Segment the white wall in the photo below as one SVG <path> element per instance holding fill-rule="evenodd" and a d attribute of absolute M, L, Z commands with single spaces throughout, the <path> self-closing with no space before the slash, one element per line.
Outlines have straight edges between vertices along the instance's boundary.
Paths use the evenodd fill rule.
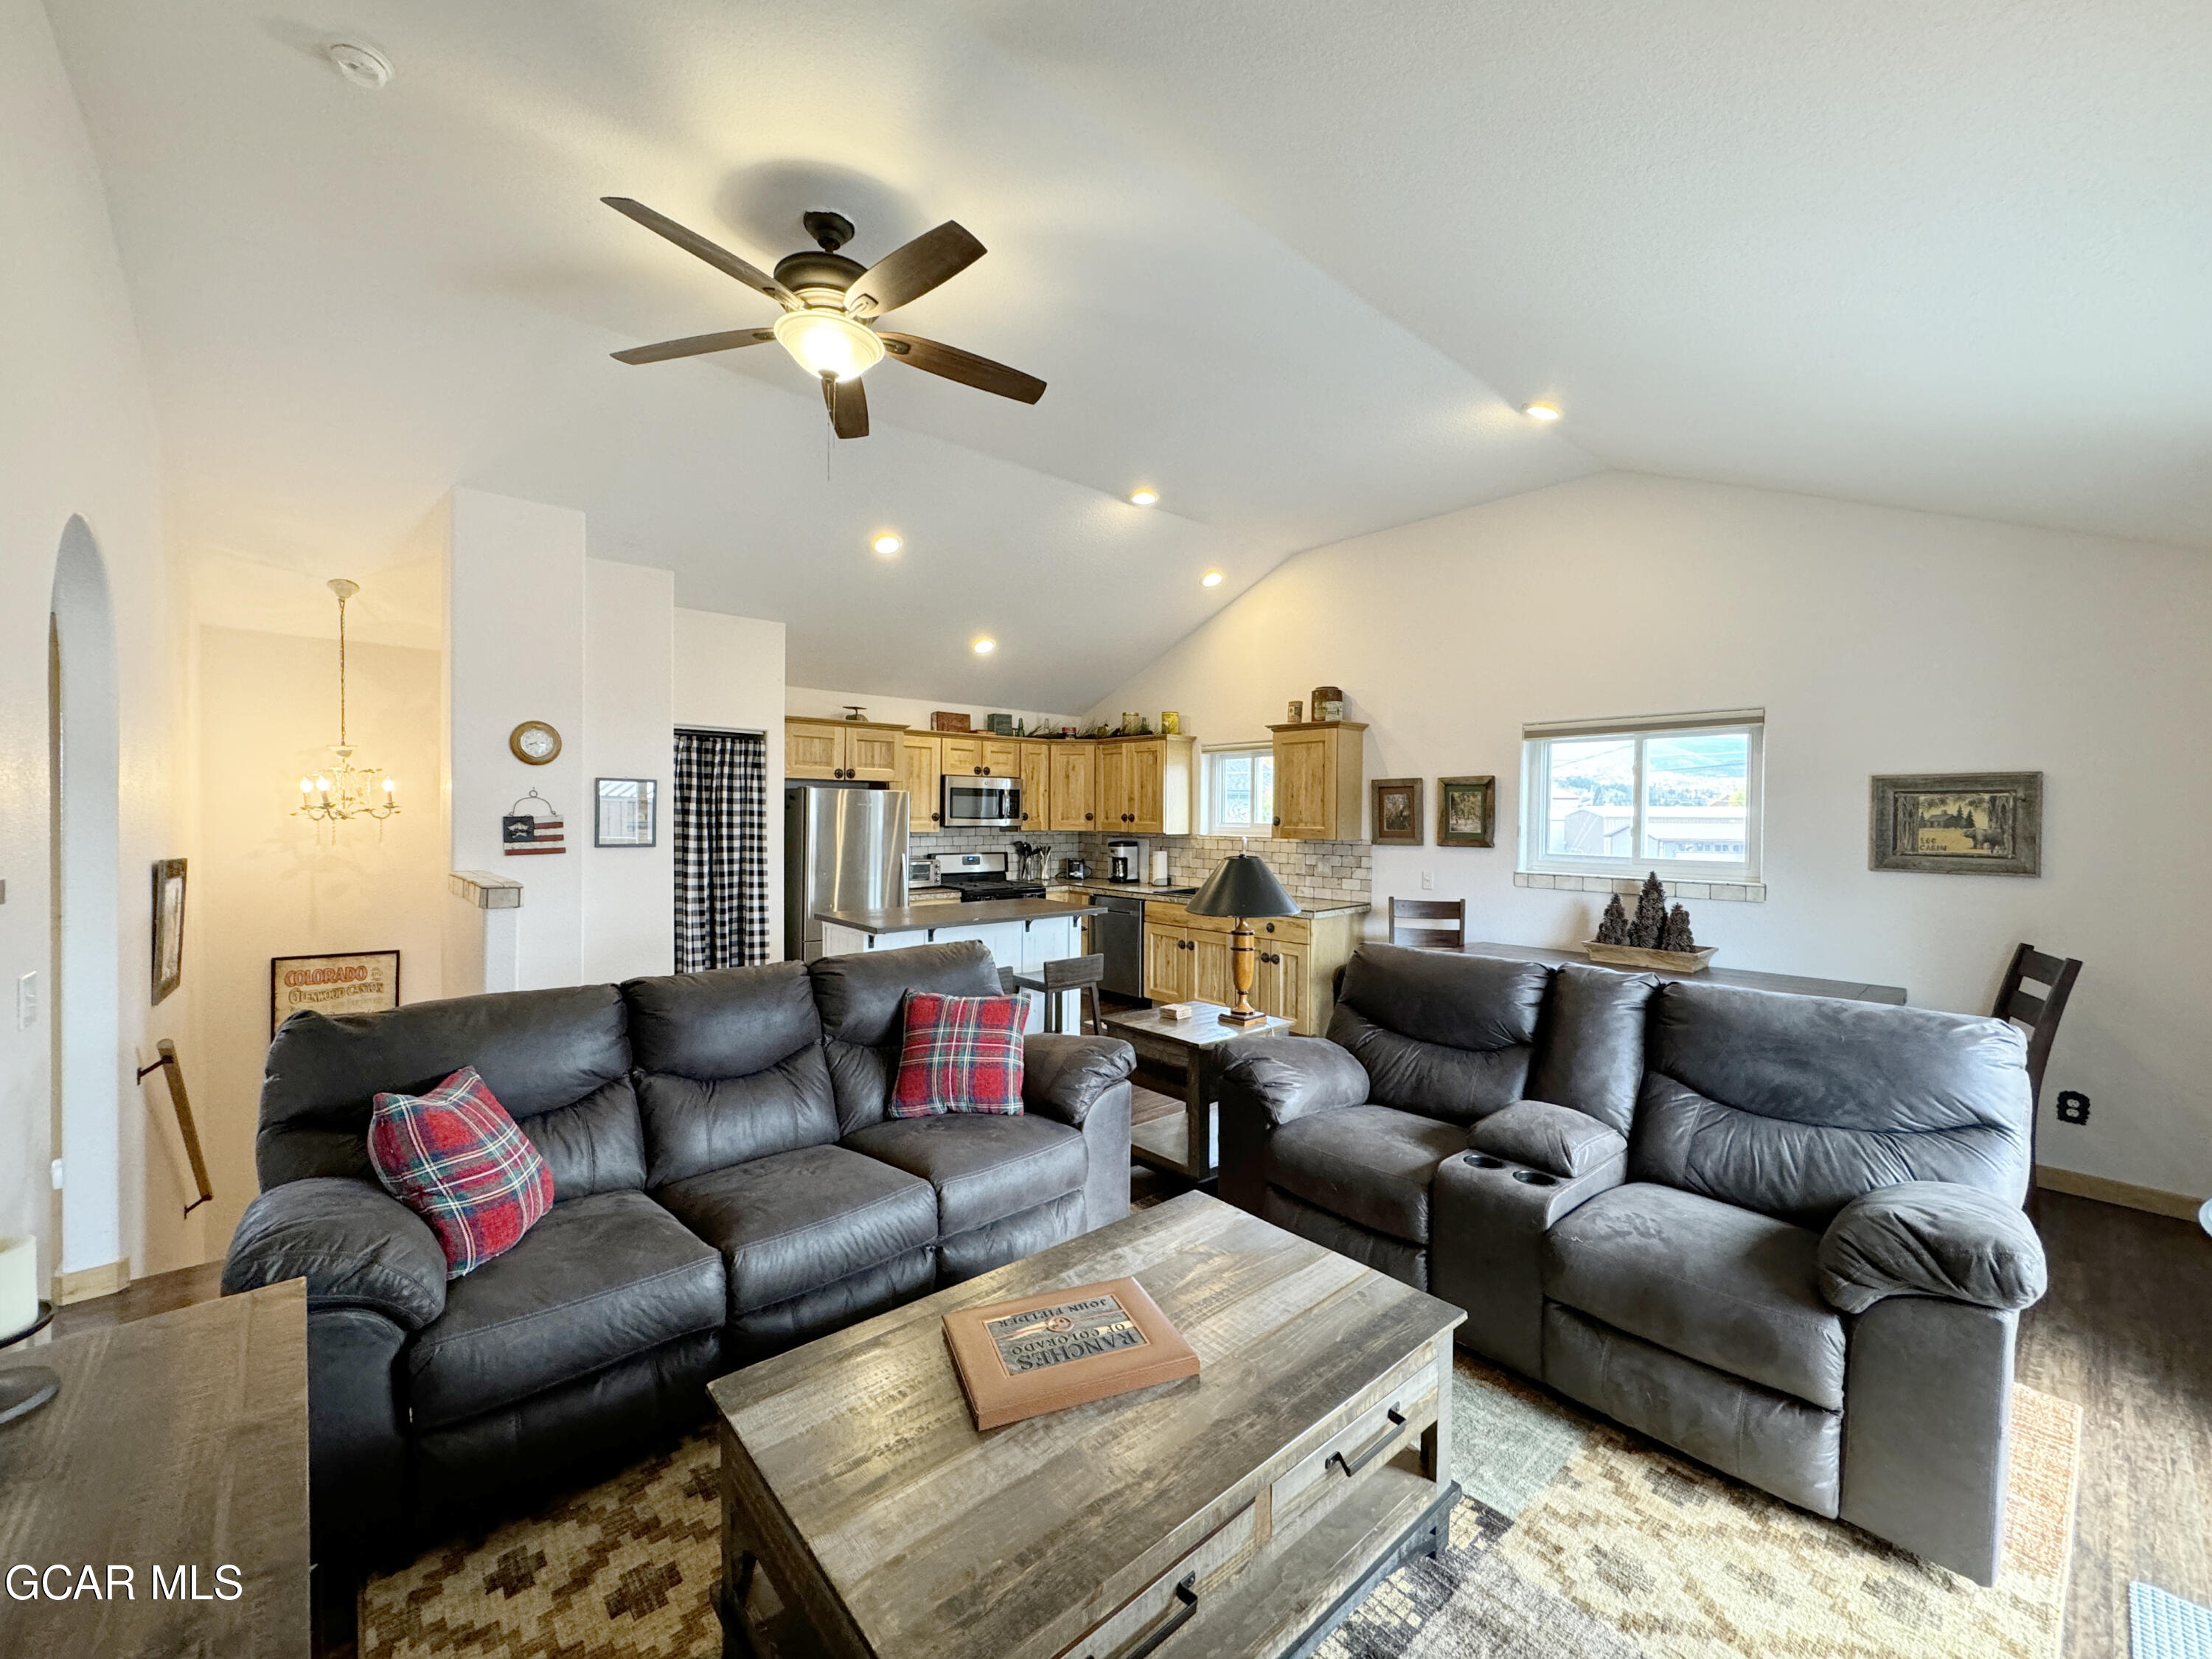
<path fill-rule="evenodd" d="M 584 848 L 590 843 L 590 784 L 585 735 L 586 523 L 580 513 L 469 489 L 452 492 L 447 553 L 447 666 L 448 677 L 451 869 L 492 871 L 522 881 L 525 900 L 517 917 L 516 989 L 583 983 Z M 563 817 L 566 854 L 508 858 L 502 853 L 500 819 L 532 788 Z M 552 762 L 536 766 L 515 758 L 509 747 L 510 733 L 526 719 L 547 721 L 562 736 L 562 748 Z"/>
<path fill-rule="evenodd" d="M 584 743 L 587 795 L 575 841 L 585 867 L 584 978 L 588 981 L 611 981 L 641 975 L 670 973 L 673 968 L 672 840 L 665 817 L 672 805 L 675 634 L 672 572 L 587 559 L 586 574 Z M 603 848 L 592 845 L 598 778 L 648 778 L 656 783 L 656 845 L 647 848 Z"/>
<path fill-rule="evenodd" d="M 784 762 L 786 629 L 784 623 L 680 608 L 675 613 L 675 725 L 763 732 L 766 737 L 769 798 L 766 818 L 770 949 L 780 951 L 782 938 L 783 822 L 781 793 Z"/>
<path fill-rule="evenodd" d="M 319 825 L 297 816 L 296 779 L 328 767 L 337 725 L 336 639 L 203 626 L 198 656 L 198 823 L 191 891 L 203 1035 L 189 1074 L 216 1200 L 193 1218 L 208 1217 L 208 1255 L 218 1255 L 258 1187 L 252 1161 L 258 1094 L 270 1031 L 270 960 L 276 956 L 398 949 L 402 1000 L 421 1001 L 443 994 L 441 951 L 448 851 L 437 788 L 441 664 L 437 652 L 348 639 L 348 729 L 362 764 L 380 767 L 398 784 L 401 811 L 387 820 Z"/>
<path fill-rule="evenodd" d="M 1500 841 L 1496 850 L 1375 848 L 1375 899 L 1417 895 L 1425 870 L 1438 896 L 1468 899 L 1471 937 L 1554 946 L 1589 938 L 1598 898 L 1513 887 L 1521 726 L 1527 721 L 1746 707 L 1766 709 L 1765 903 L 1693 903 L 1697 934 L 1729 966 L 1905 984 L 1920 1005 L 1986 1012 L 2003 963 L 2018 939 L 2087 962 L 2045 1081 L 2043 1161 L 2167 1192 L 2212 1192 L 2212 887 L 2197 867 L 2211 825 L 2212 555 L 1715 485 L 1610 473 L 1315 550 L 1295 558 L 1097 707 L 1174 708 L 1208 742 L 1255 736 L 1317 683 L 1340 684 L 1367 732 L 1366 775 L 1425 776 L 1450 774 L 1496 774 Z M 2036 880 L 1875 872 L 1866 868 L 1869 776 L 1875 773 L 2032 769 L 2045 773 L 2044 875 Z M 2064 1088 L 2092 1097 L 2088 1126 L 2057 1125 L 2051 1104 Z"/>
<path fill-rule="evenodd" d="M 197 976 L 191 903 L 183 988 L 155 1009 L 149 987 L 151 860 L 188 854 L 178 790 L 184 630 L 180 594 L 162 545 L 158 447 L 140 351 L 95 162 L 38 0 L 0 0 L 0 221 L 9 227 L 9 252 L 0 262 L 0 313 L 10 320 L 5 372 L 0 374 L 0 873 L 7 896 L 0 908 L 0 1233 L 37 1232 L 44 1271 L 57 1266 L 46 1172 L 50 1146 L 52 971 L 49 878 L 46 642 L 58 551 L 72 515 L 81 515 L 100 558 L 112 608 L 117 773 L 96 784 L 116 795 L 112 922 L 85 946 L 105 961 L 115 1038 L 93 1062 L 79 1120 L 88 1137 L 68 1167 L 66 1270 L 95 1269 L 127 1256 L 142 1273 L 191 1259 L 179 1156 L 167 1096 L 157 1078 L 142 1088 L 131 1075 L 161 1036 L 174 1036 L 190 1063 Z M 24 974 L 37 974 L 43 1010 L 27 1030 L 16 1024 L 17 986 Z"/>

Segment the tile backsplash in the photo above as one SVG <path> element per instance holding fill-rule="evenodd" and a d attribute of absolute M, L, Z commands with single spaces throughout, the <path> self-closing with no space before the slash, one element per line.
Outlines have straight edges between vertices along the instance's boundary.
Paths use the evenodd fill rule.
<path fill-rule="evenodd" d="M 1262 857 L 1292 894 L 1301 899 L 1346 902 L 1370 902 L 1373 849 L 1365 842 L 1249 841 L 1235 836 L 1143 836 L 1150 849 L 1168 852 L 1171 884 L 1196 885 L 1204 883 L 1223 860 L 1243 850 Z M 1009 851 L 1015 838 L 1050 846 L 1050 872 L 1057 875 L 1067 857 L 1087 859 L 1096 876 L 1106 872 L 1108 835 L 1094 832 L 1033 833 L 1018 836 L 995 830 L 968 830 L 914 835 L 910 839 L 911 855 Z"/>

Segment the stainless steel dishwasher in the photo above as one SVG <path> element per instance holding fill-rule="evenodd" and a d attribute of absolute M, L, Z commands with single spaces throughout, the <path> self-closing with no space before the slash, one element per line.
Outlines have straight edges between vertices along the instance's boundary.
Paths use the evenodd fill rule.
<path fill-rule="evenodd" d="M 1136 998 L 1144 997 L 1143 962 L 1144 899 L 1139 896 L 1092 891 L 1090 901 L 1102 907 L 1103 912 L 1094 918 L 1095 950 L 1105 957 L 1103 990 Z"/>

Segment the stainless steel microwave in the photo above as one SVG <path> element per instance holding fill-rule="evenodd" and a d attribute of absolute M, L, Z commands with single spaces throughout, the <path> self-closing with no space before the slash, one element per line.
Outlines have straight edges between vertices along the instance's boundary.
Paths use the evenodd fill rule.
<path fill-rule="evenodd" d="M 939 823 L 945 828 L 1018 829 L 1023 825 L 1020 780 L 1018 776 L 946 775 L 940 779 Z"/>

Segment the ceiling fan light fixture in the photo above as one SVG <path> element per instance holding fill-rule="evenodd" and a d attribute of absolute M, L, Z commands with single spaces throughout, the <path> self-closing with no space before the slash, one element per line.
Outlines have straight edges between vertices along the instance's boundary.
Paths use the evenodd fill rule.
<path fill-rule="evenodd" d="M 810 308 L 787 312 L 773 325 L 775 338 L 809 374 L 817 378 L 826 374 L 840 381 L 854 380 L 883 359 L 886 348 L 873 331 L 837 312 Z"/>

